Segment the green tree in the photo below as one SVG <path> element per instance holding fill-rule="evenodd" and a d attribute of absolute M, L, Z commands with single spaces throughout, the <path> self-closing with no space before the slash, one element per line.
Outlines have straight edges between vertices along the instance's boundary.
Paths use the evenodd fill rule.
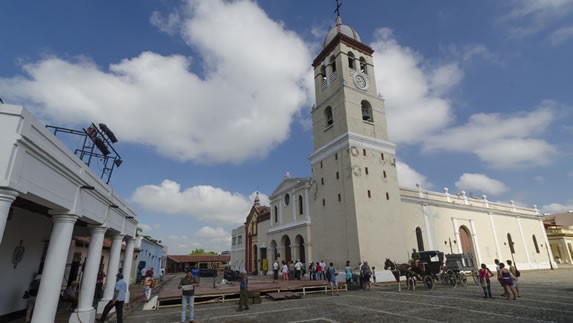
<path fill-rule="evenodd" d="M 191 252 L 190 255 L 217 255 L 217 253 L 212 251 L 205 251 L 205 250 L 201 248 L 197 248 Z"/>

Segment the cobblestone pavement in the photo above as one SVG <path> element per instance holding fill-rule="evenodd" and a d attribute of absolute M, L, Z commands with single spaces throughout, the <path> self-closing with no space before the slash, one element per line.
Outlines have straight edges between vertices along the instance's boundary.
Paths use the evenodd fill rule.
<path fill-rule="evenodd" d="M 492 280 L 492 291 L 495 299 L 484 299 L 482 289 L 470 279 L 467 286 L 451 288 L 437 282 L 433 290 L 428 290 L 420 283 L 416 291 L 407 291 L 403 282 L 402 292 L 397 292 L 397 284 L 380 284 L 367 291 L 355 290 L 340 293 L 340 297 L 328 294 L 317 294 L 307 295 L 298 300 L 271 301 L 266 299 L 260 304 L 252 305 L 248 311 L 236 312 L 237 303 L 211 304 L 195 305 L 195 314 L 198 322 L 392 322 L 397 321 L 404 322 L 427 321 L 454 322 L 502 321 L 573 322 L 573 268 L 566 269 L 539 271 L 524 271 L 520 280 L 521 297 L 516 300 L 507 300 L 500 296 L 503 290 L 496 280 Z M 131 323 L 147 323 L 180 322 L 180 306 L 152 311 L 132 311 L 124 322 Z"/>

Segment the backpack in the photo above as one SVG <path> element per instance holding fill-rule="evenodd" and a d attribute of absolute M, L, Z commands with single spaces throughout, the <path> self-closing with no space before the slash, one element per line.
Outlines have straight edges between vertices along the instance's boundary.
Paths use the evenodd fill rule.
<path fill-rule="evenodd" d="M 515 269 L 515 275 L 516 277 L 520 277 L 520 272 L 516 267 Z"/>

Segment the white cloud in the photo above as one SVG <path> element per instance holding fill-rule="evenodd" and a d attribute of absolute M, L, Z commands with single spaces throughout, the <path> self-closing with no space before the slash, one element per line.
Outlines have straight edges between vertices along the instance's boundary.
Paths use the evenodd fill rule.
<path fill-rule="evenodd" d="M 397 161 L 397 172 L 399 185 L 402 187 L 415 188 L 419 185 L 425 189 L 430 189 L 433 185 L 427 179 L 427 177 L 419 173 L 403 162 Z"/>
<path fill-rule="evenodd" d="M 231 234 L 221 227 L 204 226 L 200 229 L 188 235 L 182 234 L 181 235 L 173 234 L 169 235 L 165 242 L 169 249 L 169 254 L 187 255 L 196 249 L 202 249 L 206 251 L 220 252 L 225 250 L 229 250 L 231 245 Z"/>
<path fill-rule="evenodd" d="M 152 230 L 152 226 L 147 224 L 142 223 L 138 223 L 137 227 L 141 228 L 143 234 L 147 234 Z"/>
<path fill-rule="evenodd" d="M 463 74 L 454 61 L 435 66 L 431 66 L 426 63 L 421 55 L 406 47 L 402 47 L 394 38 L 391 30 L 383 27 L 375 32 L 374 41 L 371 45 L 374 50 L 374 62 L 377 87 L 385 99 L 389 123 L 390 140 L 399 143 L 416 143 L 426 134 L 441 129 L 449 124 L 452 119 L 451 106 L 447 99 L 439 96 L 455 86 L 461 81 Z"/>
<path fill-rule="evenodd" d="M 564 27 L 557 30 L 551 33 L 550 38 L 552 44 L 556 46 L 561 44 L 573 38 L 573 24 L 572 26 Z"/>
<path fill-rule="evenodd" d="M 514 24 L 510 29 L 510 35 L 516 37 L 522 37 L 537 33 L 548 28 L 556 22 L 565 17 L 573 10 L 573 2 L 569 0 L 530 0 L 526 1 L 518 0 L 514 0 L 509 3 L 509 12 L 501 17 L 501 21 Z"/>
<path fill-rule="evenodd" d="M 496 195 L 498 195 L 508 191 L 508 187 L 502 182 L 491 178 L 487 176 L 482 174 L 468 173 L 464 173 L 455 184 L 458 189 L 466 191 L 466 192 L 481 193 Z"/>
<path fill-rule="evenodd" d="M 150 23 L 155 26 L 160 30 L 168 34 L 173 35 L 177 33 L 181 25 L 181 19 L 179 13 L 175 11 L 176 12 L 169 13 L 165 18 L 160 12 L 154 11 L 150 18 Z"/>
<path fill-rule="evenodd" d="M 203 162 L 229 162 L 239 163 L 248 159 L 264 158 L 274 147 L 288 138 L 290 123 L 302 106 L 309 103 L 309 81 L 311 58 L 309 50 L 299 36 L 285 29 L 282 24 L 273 21 L 252 1 L 196 0 L 188 2 L 186 8 L 180 12 L 182 38 L 199 55 L 191 57 L 176 55 L 165 56 L 148 51 L 103 68 L 86 59 L 67 60 L 56 57 L 46 57 L 36 62 L 24 64 L 22 69 L 27 76 L 0 79 L 0 91 L 3 97 L 35 109 L 37 114 L 70 127 L 84 127 L 91 122 L 105 122 L 116 134 L 121 142 L 133 142 L 151 146 L 162 155 L 175 159 Z M 171 24 L 155 17 L 154 24 L 165 30 Z M 191 64 L 201 65 L 201 75 L 190 71 Z"/>
<path fill-rule="evenodd" d="M 544 140 L 536 137 L 541 135 L 554 119 L 553 102 L 543 102 L 535 111 L 511 115 L 491 114 L 480 113 L 472 115 L 465 125 L 446 129 L 439 134 L 424 137 L 424 149 L 428 151 L 444 151 L 463 152 L 475 154 L 485 163 L 494 168 L 508 168 L 536 166 L 549 164 L 557 151 L 555 147 Z"/>
<path fill-rule="evenodd" d="M 549 203 L 551 204 L 543 205 L 541 209 L 543 214 L 544 213 L 551 213 L 549 214 L 563 213 L 573 209 L 573 203 L 566 204 L 554 203 Z"/>
<path fill-rule="evenodd" d="M 241 194 L 228 192 L 221 189 L 207 185 L 201 185 L 182 190 L 180 184 L 170 180 L 165 180 L 159 185 L 146 185 L 138 187 L 134 192 L 131 198 L 132 201 L 148 212 L 152 212 L 166 214 L 190 216 L 199 220 L 211 223 L 232 224 L 234 225 L 243 223 L 246 215 L 252 205 L 251 201 Z"/>

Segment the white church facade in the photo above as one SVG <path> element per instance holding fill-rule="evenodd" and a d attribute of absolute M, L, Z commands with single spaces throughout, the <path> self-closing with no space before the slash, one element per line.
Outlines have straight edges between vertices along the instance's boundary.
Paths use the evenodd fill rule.
<path fill-rule="evenodd" d="M 396 145 L 389 140 L 384 102 L 378 91 L 374 75 L 372 49 L 360 41 L 358 33 L 338 17 L 336 26 L 326 34 L 323 48 L 313 62 L 316 102 L 312 109 L 313 151 L 310 155 L 311 177 L 293 178 L 287 175 L 270 196 L 270 204 L 265 217 L 253 216 L 253 210 L 260 207 L 257 199 L 244 225 L 233 232 L 234 237 L 242 236 L 242 244 L 233 244 L 231 263 L 242 264 L 247 271 L 261 273 L 271 272 L 273 260 L 286 261 L 300 259 L 306 264 L 323 260 L 342 268 L 347 260 L 354 266 L 365 260 L 381 270 L 386 258 L 405 263 L 413 248 L 420 250 L 437 250 L 447 253 L 469 253 L 477 266 L 482 262 L 492 266 L 495 259 L 505 260 L 514 258 L 517 267 L 524 270 L 550 268 L 549 259 L 554 259 L 541 247 L 548 244 L 541 215 L 535 206 L 531 208 L 517 207 L 513 202 L 506 204 L 490 202 L 485 196 L 480 199 L 470 198 L 463 193 L 452 195 L 446 189 L 442 192 L 432 192 L 419 187 L 415 190 L 399 186 L 396 165 Z"/>

